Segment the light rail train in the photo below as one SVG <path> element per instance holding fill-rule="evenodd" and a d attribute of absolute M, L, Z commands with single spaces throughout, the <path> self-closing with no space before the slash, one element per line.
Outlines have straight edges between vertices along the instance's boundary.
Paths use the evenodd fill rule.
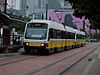
<path fill-rule="evenodd" d="M 36 52 L 38 51 L 42 52 L 46 52 L 50 54 L 54 52 L 62 51 L 65 50 L 77 47 L 80 47 L 85 45 L 85 33 L 81 31 L 77 30 L 67 26 L 62 26 L 64 25 L 48 20 L 32 20 L 26 24 L 24 35 L 24 41 L 23 46 L 26 53 L 32 52 Z"/>

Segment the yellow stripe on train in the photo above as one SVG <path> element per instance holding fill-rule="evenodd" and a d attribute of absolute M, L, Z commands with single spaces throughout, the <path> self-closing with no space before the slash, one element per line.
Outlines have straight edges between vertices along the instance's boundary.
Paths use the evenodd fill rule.
<path fill-rule="evenodd" d="M 40 47 L 41 45 L 41 43 L 36 43 L 38 42 L 33 43 L 35 42 L 31 42 L 30 41 L 29 46 L 33 46 Z"/>

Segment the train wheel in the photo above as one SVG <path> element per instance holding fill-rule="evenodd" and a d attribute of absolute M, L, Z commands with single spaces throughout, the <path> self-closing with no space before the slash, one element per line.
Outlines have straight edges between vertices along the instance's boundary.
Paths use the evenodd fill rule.
<path fill-rule="evenodd" d="M 72 49 L 76 48 L 75 47 L 75 45 L 72 45 Z"/>
<path fill-rule="evenodd" d="M 32 51 L 28 48 L 24 48 L 25 53 L 30 53 Z"/>
<path fill-rule="evenodd" d="M 67 50 L 67 46 L 66 47 L 65 45 L 64 50 Z"/>
<path fill-rule="evenodd" d="M 57 48 L 54 48 L 54 52 L 57 53 Z"/>
<path fill-rule="evenodd" d="M 24 49 L 25 51 L 25 53 L 31 53 L 31 51 L 29 50 Z"/>
<path fill-rule="evenodd" d="M 48 50 L 48 54 L 50 54 L 54 53 L 54 48 L 52 48 Z"/>

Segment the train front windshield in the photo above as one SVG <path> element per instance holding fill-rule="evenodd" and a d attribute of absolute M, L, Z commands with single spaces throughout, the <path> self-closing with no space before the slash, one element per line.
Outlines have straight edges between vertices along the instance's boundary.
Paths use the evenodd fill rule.
<path fill-rule="evenodd" d="M 25 34 L 25 38 L 28 39 L 46 39 L 47 35 L 47 26 L 48 28 L 47 24 L 43 23 L 29 23 L 27 26 L 26 33 Z"/>

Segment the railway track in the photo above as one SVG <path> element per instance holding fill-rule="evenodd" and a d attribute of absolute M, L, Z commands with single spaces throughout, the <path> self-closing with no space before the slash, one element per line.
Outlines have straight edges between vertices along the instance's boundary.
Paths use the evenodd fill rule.
<path fill-rule="evenodd" d="M 23 59 L 18 59 L 14 61 L 6 62 L 2 64 L 0 64 L 0 66 L 5 66 L 11 64 L 17 63 L 20 62 L 25 62 L 23 61 L 34 59 L 39 57 L 41 56 L 31 56 L 33 57 L 21 58 Z M 15 59 L 15 58 L 14 57 L 14 59 Z"/>
<path fill-rule="evenodd" d="M 73 54 L 64 58 L 50 64 L 43 67 L 32 72 L 27 75 L 34 75 L 39 72 L 44 70 L 57 64 L 58 63 L 62 62 L 71 58 L 79 54 L 88 50 L 89 49 L 90 49 L 90 47 L 88 48 Z M 61 75 L 65 75 L 66 73 L 67 72 L 78 63 L 86 57 L 95 50 L 100 46 L 98 46 L 94 45 L 97 47 L 94 47 L 96 48 L 92 47 L 92 51 L 91 51 L 87 54 L 85 55 L 77 61 L 68 67 L 63 71 L 60 73 L 58 74 Z"/>
<path fill-rule="evenodd" d="M 71 65 L 59 74 L 60 75 L 64 75 L 70 70 L 77 64 L 90 54 L 99 47 L 99 46 L 95 48 L 87 54 L 85 55 L 77 61 Z"/>
<path fill-rule="evenodd" d="M 6 58 L 7 60 L 11 60 L 11 61 L 2 61 L 6 59 L 0 59 L 1 62 L 0 62 L 0 66 L 5 66 L 5 65 L 14 64 L 14 63 L 23 62 L 27 60 L 31 60 L 31 59 L 34 59 L 40 57 L 40 56 L 35 56 L 35 55 L 29 57 L 21 55 L 21 56 L 12 57 L 12 58 Z M 82 50 L 83 51 L 83 50 Z M 13 61 L 12 61 L 13 60 Z M 2 62 L 3 62 L 3 63 Z"/>
<path fill-rule="evenodd" d="M 53 62 L 47 64 L 47 62 L 44 66 L 38 67 L 39 68 L 32 70 L 31 68 L 30 72 L 27 73 L 27 75 L 37 75 L 39 72 L 40 74 L 41 75 L 43 70 L 44 71 L 47 72 L 44 70 L 50 69 L 48 68 L 56 67 L 54 66 L 65 61 L 68 62 L 69 62 L 69 59 L 73 59 L 72 58 L 77 56 L 83 53 L 87 53 L 86 52 L 88 53 L 78 59 L 79 60 L 75 61 L 70 65 L 69 64 L 67 68 L 65 65 L 65 68 L 58 72 L 60 73 L 54 75 L 64 75 L 69 71 L 78 63 L 86 57 L 100 46 L 100 45 L 96 44 L 91 47 L 91 45 L 90 45 L 85 48 L 84 46 L 83 49 L 79 50 L 80 51 L 77 50 L 73 52 L 74 53 L 60 58 L 59 58 L 56 60 L 52 59 L 55 61 L 51 61 Z M 10 65 L 11 66 L 10 64 L 14 65 L 15 64 L 20 64 L 20 62 L 23 63 L 31 60 L 31 61 L 35 62 L 36 61 L 37 63 L 38 60 L 43 58 L 44 59 L 46 57 L 46 58 L 49 57 L 50 58 L 52 56 L 56 56 L 60 54 L 67 53 L 68 53 L 68 51 L 62 52 L 52 55 L 48 56 L 44 56 L 43 57 L 34 55 L 32 56 L 27 57 L 26 55 L 26 58 L 21 56 L 23 58 L 18 57 L 19 59 L 12 58 L 15 59 L 15 60 L 8 61 L 0 64 L 1 69 L 2 67 Z M 36 65 L 38 64 L 36 63 L 35 63 Z M 28 66 L 27 70 L 29 68 Z M 49 61 L 48 58 L 47 60 Z"/>
<path fill-rule="evenodd" d="M 22 57 L 24 56 L 16 56 L 18 57 L 14 57 L 10 59 L 11 61 L 10 62 L 6 61 L 4 63 L 0 62 L 0 66 L 3 66 L 16 63 L 21 62 L 25 62 L 23 61 L 34 59 L 39 57 L 41 56 L 34 56 L 21 58 Z M 76 54 L 77 54 L 84 51 L 83 49 L 82 51 L 75 53 Z M 0 61 L 3 61 L 2 58 Z M 69 58 L 70 56 L 68 56 L 67 58 Z M 66 57 L 64 59 L 61 60 L 63 60 L 66 59 Z M 21 59 L 16 59 L 17 58 L 19 58 Z M 73 56 L 74 55 L 73 53 L 73 55 L 70 55 Z M 14 59 L 16 60 L 12 61 Z M 9 59 L 8 57 L 7 59 Z M 59 62 L 59 61 L 58 60 L 58 62 Z M 56 61 L 56 63 L 57 63 L 57 62 Z"/>

